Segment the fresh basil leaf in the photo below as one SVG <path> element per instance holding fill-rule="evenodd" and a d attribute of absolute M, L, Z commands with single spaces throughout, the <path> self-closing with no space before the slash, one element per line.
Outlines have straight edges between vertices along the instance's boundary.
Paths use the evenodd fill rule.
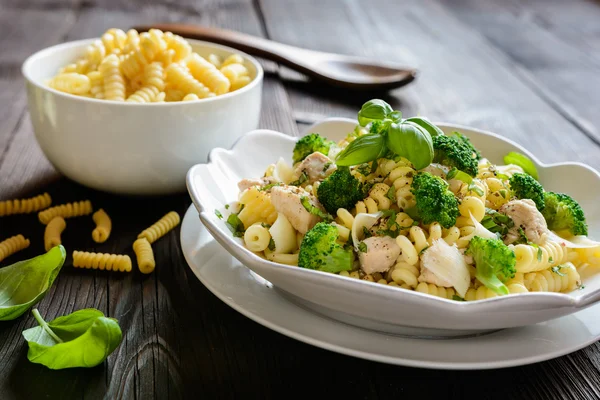
<path fill-rule="evenodd" d="M 243 235 L 245 228 L 243 223 L 239 218 L 237 214 L 230 214 L 227 219 L 226 224 L 230 230 L 233 234 L 234 237 L 239 237 L 243 236 Z"/>
<path fill-rule="evenodd" d="M 12 320 L 20 316 L 30 308 L 41 300 L 52 285 L 55 279 L 64 263 L 66 256 L 66 252 L 63 246 L 60 245 L 53 248 L 46 253 L 28 260 L 21 261 L 6 267 L 0 269 L 0 320 Z"/>
<path fill-rule="evenodd" d="M 394 111 L 388 115 L 388 119 L 389 118 L 394 122 L 400 122 L 402 119 L 402 113 L 399 111 Z"/>
<path fill-rule="evenodd" d="M 122 332 L 116 319 L 106 318 L 101 311 L 93 309 L 86 309 L 80 310 L 66 316 L 59 317 L 48 323 L 44 321 L 36 308 L 33 313 L 40 326 L 34 327 L 26 330 L 21 333 L 29 345 L 28 356 L 29 361 L 43 365 L 51 369 L 61 369 L 77 367 L 93 367 L 103 362 L 120 344 L 122 337 Z"/>
<path fill-rule="evenodd" d="M 302 196 L 301 199 L 301 203 L 302 205 L 305 209 L 307 211 L 311 214 L 315 215 L 321 218 L 326 222 L 328 222 L 333 221 L 333 217 L 329 214 L 323 211 L 317 207 L 311 204 L 309 198 L 306 196 Z"/>
<path fill-rule="evenodd" d="M 444 132 L 438 127 L 426 118 L 422 117 L 412 117 L 404 120 L 404 122 L 410 122 L 419 126 L 427 131 L 432 137 L 439 136 L 444 136 Z"/>
<path fill-rule="evenodd" d="M 361 164 L 372 161 L 384 154 L 386 149 L 385 144 L 385 136 L 378 134 L 368 134 L 359 137 L 353 141 L 341 152 L 336 156 L 336 164 L 339 166 L 352 166 Z"/>
<path fill-rule="evenodd" d="M 403 122 L 399 124 L 392 123 L 388 129 L 387 140 L 387 144 L 388 148 L 398 155 L 408 159 L 414 165 L 415 169 L 421 169 L 426 167 L 432 162 L 434 154 L 432 139 L 429 133 L 418 125 L 408 122 Z"/>
<path fill-rule="evenodd" d="M 358 113 L 358 121 L 361 126 L 366 126 L 370 122 L 374 120 L 382 120 L 392 113 L 393 111 L 392 107 L 386 102 L 380 99 L 375 99 L 365 102 Z"/>
<path fill-rule="evenodd" d="M 524 171 L 526 173 L 532 176 L 534 179 L 539 180 L 537 169 L 533 161 L 526 156 L 520 153 L 514 152 L 509 152 L 504 158 L 504 164 L 513 164 L 521 167 Z"/>

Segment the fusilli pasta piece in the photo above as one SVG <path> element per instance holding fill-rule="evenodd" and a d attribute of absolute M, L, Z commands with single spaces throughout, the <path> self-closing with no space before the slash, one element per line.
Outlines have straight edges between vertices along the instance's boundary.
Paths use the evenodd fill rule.
<path fill-rule="evenodd" d="M 91 202 L 88 200 L 84 200 L 86 201 L 82 201 L 64 204 L 49 208 L 43 211 L 39 212 L 38 216 L 41 223 L 45 225 L 49 223 L 54 217 L 59 216 L 65 218 L 69 218 L 87 215 L 89 215 L 93 210 Z"/>
<path fill-rule="evenodd" d="M 136 240 L 133 244 L 133 249 L 136 255 L 139 271 L 145 274 L 148 274 L 154 271 L 156 265 L 153 252 L 151 245 L 145 237 L 143 237 Z"/>
<path fill-rule="evenodd" d="M 217 95 L 223 94 L 229 91 L 231 84 L 224 74 L 220 71 L 212 64 L 199 55 L 195 53 L 187 59 L 187 65 L 191 73 L 195 78 L 206 86 L 209 90 Z"/>
<path fill-rule="evenodd" d="M 496 297 L 499 295 L 485 286 L 480 286 L 477 288 L 469 288 L 465 296 L 464 300 L 469 301 L 483 300 L 486 299 Z"/>
<path fill-rule="evenodd" d="M 96 223 L 96 228 L 93 230 L 92 235 L 93 240 L 97 243 L 102 243 L 106 241 L 110 235 L 112 227 L 112 222 L 108 214 L 102 209 L 100 209 L 94 213 L 92 217 L 94 222 Z"/>
<path fill-rule="evenodd" d="M 74 73 L 66 73 L 58 75 L 51 79 L 48 84 L 52 88 L 66 93 L 73 94 L 81 95 L 86 93 L 90 91 L 91 87 L 91 83 L 89 77 L 86 75 L 72 72 Z"/>
<path fill-rule="evenodd" d="M 104 97 L 106 100 L 123 101 L 125 100 L 125 81 L 119 67 L 120 62 L 117 56 L 113 54 L 111 54 L 104 59 L 100 65 L 99 71 L 102 75 L 104 84 Z"/>
<path fill-rule="evenodd" d="M 23 235 L 20 234 L 9 238 L 1 242 L 0 243 L 0 262 L 19 251 L 20 251 L 30 246 L 30 240 L 25 238 Z"/>
<path fill-rule="evenodd" d="M 200 98 L 210 97 L 215 94 L 210 92 L 208 88 L 194 78 L 186 67 L 180 64 L 174 63 L 167 67 L 166 72 L 168 82 L 173 84 L 186 93 L 191 93 L 195 94 Z"/>
<path fill-rule="evenodd" d="M 246 246 L 250 251 L 257 252 L 264 251 L 268 247 L 271 240 L 271 235 L 268 229 L 264 227 L 259 224 L 254 224 L 246 229 L 244 236 L 244 242 Z"/>
<path fill-rule="evenodd" d="M 107 54 L 105 47 L 101 40 L 96 40 L 86 48 L 86 59 L 89 63 L 91 67 L 89 68 L 94 71 L 101 63 Z"/>
<path fill-rule="evenodd" d="M 165 39 L 167 43 L 168 48 L 174 51 L 174 63 L 185 59 L 192 54 L 192 49 L 190 45 L 187 40 L 180 36 L 172 34 L 170 31 L 165 34 Z"/>
<path fill-rule="evenodd" d="M 428 294 L 439 297 L 448 299 L 452 299 L 456 293 L 453 288 L 447 288 L 434 285 L 430 283 L 420 282 L 416 287 L 415 291 Z"/>
<path fill-rule="evenodd" d="M 195 94 L 191 93 L 183 97 L 182 101 L 194 101 L 199 100 L 199 97 Z"/>
<path fill-rule="evenodd" d="M 581 285 L 581 277 L 572 263 L 567 262 L 559 267 L 558 266 L 551 269 L 547 269 L 540 272 L 533 272 L 525 274 L 525 285 L 528 290 L 532 292 L 568 292 L 573 290 Z"/>
<path fill-rule="evenodd" d="M 41 194 L 32 198 L 7 200 L 5 201 L 0 201 L 0 217 L 16 214 L 27 214 L 40 211 L 49 207 L 52 201 L 50 196 L 48 193 Z"/>
<path fill-rule="evenodd" d="M 178 213 L 174 211 L 171 211 L 164 216 L 155 223 L 143 231 L 138 235 L 138 238 L 146 238 L 150 244 L 154 243 L 157 240 L 163 236 L 177 226 L 180 222 L 180 218 Z"/>
<path fill-rule="evenodd" d="M 165 75 L 164 71 L 163 64 L 159 62 L 151 62 L 144 70 L 143 80 L 142 83 L 146 86 L 152 86 L 156 88 L 160 91 L 164 90 L 165 86 Z"/>
<path fill-rule="evenodd" d="M 96 269 L 113 271 L 128 272 L 132 271 L 132 263 L 130 257 L 127 255 L 122 255 L 102 253 L 98 253 L 78 251 L 73 251 L 73 266 L 77 268 Z"/>
<path fill-rule="evenodd" d="M 269 194 L 263 191 L 259 191 L 257 187 L 253 186 L 242 193 L 239 200 L 240 204 L 245 205 L 238 216 L 246 229 L 257 222 L 264 222 L 268 224 L 273 224 L 277 218 L 277 213 L 271 202 Z"/>
<path fill-rule="evenodd" d="M 90 80 L 90 94 L 95 98 L 100 99 L 104 99 L 104 84 L 102 74 L 98 71 L 90 71 L 87 75 Z"/>
<path fill-rule="evenodd" d="M 137 91 L 127 98 L 126 102 L 137 103 L 149 103 L 154 102 L 154 99 L 159 95 L 159 89 L 153 86 L 149 86 L 147 87 L 143 87 Z"/>
<path fill-rule="evenodd" d="M 566 261 L 567 253 L 566 248 L 556 242 L 546 241 L 544 244 L 537 246 L 522 244 L 508 246 L 514 251 L 516 258 L 516 263 L 515 267 L 518 272 L 530 272 L 541 271 L 560 264 Z"/>
<path fill-rule="evenodd" d="M 231 54 L 222 62 L 221 67 L 224 67 L 231 64 L 243 64 L 244 61 L 242 56 L 238 54 Z"/>
<path fill-rule="evenodd" d="M 65 219 L 60 216 L 56 216 L 46 226 L 44 236 L 44 240 L 45 250 L 48 251 L 52 248 L 62 243 L 61 238 L 61 233 L 65 230 L 66 226 Z"/>
<path fill-rule="evenodd" d="M 248 70 L 243 64 L 239 63 L 234 63 L 232 64 L 228 64 L 221 67 L 220 71 L 230 82 L 233 86 L 237 80 L 243 77 L 248 76 Z"/>

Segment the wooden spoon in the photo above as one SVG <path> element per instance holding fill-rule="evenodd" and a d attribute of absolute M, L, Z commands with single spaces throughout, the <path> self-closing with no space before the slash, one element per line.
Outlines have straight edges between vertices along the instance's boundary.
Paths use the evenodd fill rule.
<path fill-rule="evenodd" d="M 168 31 L 188 38 L 204 40 L 233 47 L 245 52 L 278 62 L 311 77 L 333 86 L 351 89 L 373 90 L 392 89 L 405 85 L 413 81 L 417 74 L 417 70 L 389 63 L 374 62 L 368 58 L 335 54 L 304 49 L 245 34 L 234 31 L 181 24 L 155 24 L 133 27 L 139 31 L 147 31 L 152 28 Z"/>

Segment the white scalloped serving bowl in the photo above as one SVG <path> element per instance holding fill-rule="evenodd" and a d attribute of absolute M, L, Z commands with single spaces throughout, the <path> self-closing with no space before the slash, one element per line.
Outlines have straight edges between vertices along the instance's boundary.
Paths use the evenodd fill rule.
<path fill-rule="evenodd" d="M 593 277 L 584 282 L 586 287 L 568 294 L 546 293 L 532 293 L 512 295 L 472 302 L 457 302 L 420 293 L 318 271 L 283 265 L 264 260 L 245 248 L 241 239 L 233 237 L 223 221 L 217 218 L 214 211 L 227 203 L 237 200 L 237 182 L 243 178 L 261 176 L 268 164 L 274 162 L 281 156 L 289 162 L 296 139 L 278 132 L 267 130 L 256 130 L 245 135 L 229 150 L 218 148 L 209 153 L 209 163 L 193 166 L 187 174 L 187 186 L 194 203 L 200 214 L 200 219 L 217 241 L 235 257 L 254 272 L 270 282 L 285 295 L 302 306 L 334 319 L 368 329 L 395 334 L 426 337 L 451 337 L 482 333 L 487 331 L 528 325 L 545 321 L 573 313 L 600 301 L 600 276 Z M 585 209 L 590 227 L 590 237 L 600 238 L 600 218 L 595 199 L 600 190 L 600 174 L 589 167 L 579 163 L 543 164 L 519 145 L 495 134 L 457 125 L 439 123 L 439 127 L 446 132 L 458 130 L 470 138 L 475 146 L 493 163 L 502 163 L 503 156 L 510 151 L 518 151 L 528 155 L 537 165 L 542 183 L 547 190 L 570 193 Z M 337 118 L 323 121 L 310 127 L 308 131 L 317 132 L 336 141 L 341 139 L 356 126 L 356 121 Z"/>

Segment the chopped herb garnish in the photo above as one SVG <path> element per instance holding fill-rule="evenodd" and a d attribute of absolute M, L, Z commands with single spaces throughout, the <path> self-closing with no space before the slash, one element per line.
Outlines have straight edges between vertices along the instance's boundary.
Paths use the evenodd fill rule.
<path fill-rule="evenodd" d="M 271 225 L 263 222 L 261 222 L 261 226 L 268 229 L 272 226 Z"/>
<path fill-rule="evenodd" d="M 308 177 L 306 173 L 304 172 L 302 172 L 302 173 L 298 179 L 298 180 L 291 182 L 290 181 L 290 185 L 295 186 L 300 186 L 307 181 L 308 181 Z"/>
<path fill-rule="evenodd" d="M 223 219 L 223 215 L 222 214 L 219 210 L 215 210 L 215 214 L 219 219 Z"/>
<path fill-rule="evenodd" d="M 507 191 L 503 189 L 499 191 L 500 195 L 505 199 L 507 198 Z"/>
<path fill-rule="evenodd" d="M 274 251 L 276 249 L 274 240 L 273 239 L 272 237 L 269 242 L 268 248 L 270 251 Z"/>
<path fill-rule="evenodd" d="M 364 226 L 363 227 L 363 234 L 365 238 L 368 238 L 372 236 L 371 232 Z"/>
<path fill-rule="evenodd" d="M 553 262 L 553 257 L 549 257 L 548 262 L 551 263 Z"/>
<path fill-rule="evenodd" d="M 472 184 L 472 177 L 466 173 L 456 168 L 452 168 L 448 173 L 446 176 L 446 180 L 456 179 L 468 184 Z"/>
<path fill-rule="evenodd" d="M 239 218 L 237 214 L 230 214 L 228 218 L 226 223 L 228 227 L 232 232 L 234 237 L 239 237 L 243 236 L 244 232 L 244 224 Z"/>
<path fill-rule="evenodd" d="M 274 183 L 268 184 L 264 186 L 259 188 L 258 190 L 261 191 L 266 191 L 276 186 L 278 186 L 283 185 L 279 182 Z"/>
<path fill-rule="evenodd" d="M 377 160 L 374 160 L 373 162 L 372 160 L 370 174 L 371 174 L 375 173 L 378 167 L 378 163 Z"/>
<path fill-rule="evenodd" d="M 585 285 L 582 285 L 582 287 L 581 285 L 579 289 L 581 290 L 585 289 Z"/>
<path fill-rule="evenodd" d="M 358 246 L 358 250 L 363 253 L 366 253 L 368 250 L 367 246 L 364 242 L 360 242 Z"/>
<path fill-rule="evenodd" d="M 428 246 L 424 247 L 419 253 L 419 255 L 421 255 L 430 247 Z"/>
<path fill-rule="evenodd" d="M 455 294 L 452 296 L 452 300 L 459 301 L 464 301 L 466 300 L 461 297 Z"/>
<path fill-rule="evenodd" d="M 552 267 L 552 272 L 553 272 L 560 276 L 564 276 L 568 275 L 562 272 L 561 273 L 562 266 L 554 266 L 556 267 Z"/>
<path fill-rule="evenodd" d="M 226 204 L 225 207 L 225 209 L 229 209 L 230 205 L 228 204 Z"/>
<path fill-rule="evenodd" d="M 331 162 L 328 162 L 324 164 L 322 172 L 326 172 L 332 164 Z"/>
<path fill-rule="evenodd" d="M 392 184 L 389 189 L 387 193 L 386 192 L 386 197 L 393 202 L 396 202 L 396 195 L 395 188 Z"/>
<path fill-rule="evenodd" d="M 309 198 L 305 196 L 301 196 L 301 203 L 302 205 L 308 212 L 321 218 L 325 221 L 330 223 L 333 219 L 333 217 L 329 214 L 323 211 L 317 207 L 311 204 Z"/>
<path fill-rule="evenodd" d="M 476 182 L 471 182 L 468 187 L 468 191 L 474 192 L 479 196 L 484 196 L 485 192 L 478 186 L 474 183 Z"/>

